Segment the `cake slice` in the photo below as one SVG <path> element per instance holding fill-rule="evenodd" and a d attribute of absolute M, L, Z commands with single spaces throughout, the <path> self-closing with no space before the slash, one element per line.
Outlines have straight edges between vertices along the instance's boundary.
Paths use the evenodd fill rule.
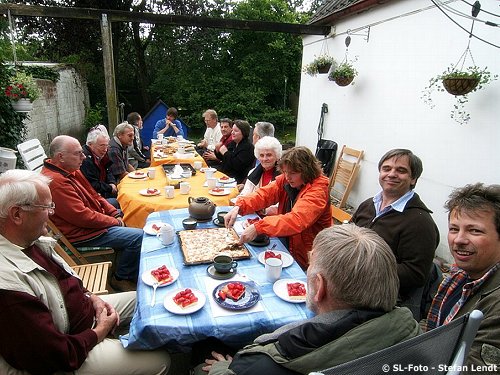
<path fill-rule="evenodd" d="M 151 274 L 159 284 L 164 284 L 169 282 L 173 280 L 173 278 L 168 269 L 165 265 L 162 265 L 162 266 L 158 268 L 151 271 Z"/>
<path fill-rule="evenodd" d="M 289 298 L 293 300 L 305 300 L 306 296 L 306 291 L 305 286 L 303 283 L 299 282 L 294 282 L 296 283 L 287 283 L 287 289 Z"/>
<path fill-rule="evenodd" d="M 265 260 L 269 258 L 274 258 L 281 259 L 281 254 L 277 253 L 272 252 L 274 251 L 267 250 L 264 254 L 264 258 Z"/>
<path fill-rule="evenodd" d="M 238 282 L 233 282 L 235 283 L 229 283 L 220 290 L 219 290 L 218 295 L 223 301 L 224 299 L 229 298 L 235 302 L 242 298 L 245 294 L 245 287 L 242 283 Z"/>
<path fill-rule="evenodd" d="M 198 299 L 194 294 L 191 289 L 188 288 L 179 292 L 173 297 L 173 301 L 179 306 L 184 309 L 185 309 L 194 305 L 198 302 Z"/>

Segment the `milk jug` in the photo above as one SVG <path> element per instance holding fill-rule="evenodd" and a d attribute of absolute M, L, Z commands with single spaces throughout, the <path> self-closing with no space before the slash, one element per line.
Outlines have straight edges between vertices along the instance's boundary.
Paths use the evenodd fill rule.
<path fill-rule="evenodd" d="M 157 235 L 159 238 L 162 244 L 166 246 L 171 244 L 174 242 L 175 234 L 174 228 L 170 224 L 166 223 L 161 228 L 158 234 Z"/>

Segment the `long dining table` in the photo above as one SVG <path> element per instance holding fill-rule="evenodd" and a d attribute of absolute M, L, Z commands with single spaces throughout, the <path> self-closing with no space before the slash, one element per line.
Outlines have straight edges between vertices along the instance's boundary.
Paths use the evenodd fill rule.
<path fill-rule="evenodd" d="M 152 140 L 151 147 L 150 159 L 151 161 L 150 166 L 157 166 L 168 163 L 188 163 L 192 164 L 196 161 L 200 161 L 205 168 L 207 165 L 205 161 L 196 151 L 184 153 L 177 152 L 169 154 L 163 152 L 164 145 L 158 140 Z M 178 143 L 169 143 L 171 148 L 178 149 Z"/>
<path fill-rule="evenodd" d="M 230 280 L 215 280 L 208 276 L 208 264 L 185 265 L 178 236 L 172 244 L 165 247 L 157 237 L 145 233 L 140 258 L 140 269 L 137 287 L 137 301 L 136 310 L 131 323 L 129 333 L 121 338 L 123 346 L 130 349 L 145 350 L 164 347 L 173 352 L 188 352 L 194 343 L 209 337 L 216 337 L 231 346 L 238 348 L 250 343 L 255 337 L 272 331 L 286 324 L 309 318 L 313 315 L 304 302 L 296 303 L 280 298 L 273 289 L 273 283 L 267 282 L 264 266 L 258 259 L 260 254 L 270 248 L 289 254 L 279 238 L 271 238 L 268 246 L 260 247 L 245 244 L 251 255 L 250 259 L 238 260 L 237 273 Z M 214 302 L 214 288 L 225 281 L 242 281 L 254 286 L 260 292 L 260 299 L 254 307 L 240 311 L 226 310 Z M 206 301 L 199 310 L 189 314 L 173 313 L 166 309 L 164 302 L 169 303 L 173 293 L 183 288 L 191 288 L 202 293 Z M 178 277 L 173 284 L 156 289 L 155 303 L 152 307 L 153 287 L 143 281 L 143 275 L 163 265 L 179 270 Z M 149 224 L 156 222 L 169 223 L 176 231 L 183 230 L 182 220 L 189 215 L 187 209 L 153 212 L 147 219 Z M 290 256 L 292 262 L 290 266 L 283 268 L 280 280 L 290 280 L 306 282 L 306 274 Z M 256 218 L 256 214 L 238 218 L 234 228 L 238 234 L 243 230 L 242 223 L 246 218 Z M 199 223 L 197 229 L 211 228 L 217 226 L 211 221 Z M 219 211 L 228 211 L 230 207 L 217 207 L 214 219 Z"/>
<path fill-rule="evenodd" d="M 165 195 L 165 186 L 172 184 L 161 165 L 155 167 L 155 175 L 153 179 L 147 177 L 148 168 L 137 170 L 145 175 L 143 178 L 133 178 L 133 172 L 123 178 L 118 186 L 118 195 L 117 199 L 124 214 L 124 221 L 127 226 L 139 228 L 143 228 L 150 213 L 160 211 L 189 207 L 188 197 L 208 197 L 216 206 L 226 206 L 230 204 L 230 199 L 236 197 L 239 193 L 235 183 L 231 184 L 225 184 L 226 188 L 224 193 L 220 193 L 221 195 L 212 195 L 206 185 L 205 173 L 199 171 L 190 178 L 184 178 L 179 181 L 189 182 L 191 189 L 188 194 L 181 194 L 178 188 L 174 189 L 174 198 L 167 198 Z M 144 190 L 151 188 L 157 189 L 160 193 L 157 195 L 144 195 Z M 226 176 L 220 172 L 215 172 L 214 177 L 219 178 Z"/>

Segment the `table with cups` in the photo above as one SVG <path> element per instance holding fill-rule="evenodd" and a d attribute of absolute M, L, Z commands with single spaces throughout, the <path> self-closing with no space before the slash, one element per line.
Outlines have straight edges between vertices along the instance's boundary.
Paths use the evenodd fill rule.
<path fill-rule="evenodd" d="M 306 274 L 293 259 L 279 239 L 272 237 L 266 246 L 261 247 L 245 244 L 251 256 L 249 259 L 217 259 L 218 265 L 212 263 L 189 265 L 185 265 L 178 236 L 171 233 L 184 229 L 182 221 L 189 216 L 188 208 L 156 212 L 148 216 L 145 231 L 152 225 L 168 225 L 171 236 L 144 234 L 140 263 L 140 275 L 137 287 L 137 308 L 131 323 L 129 334 L 121 337 L 122 344 L 127 348 L 143 350 L 159 348 L 164 346 L 171 351 L 189 351 L 193 344 L 208 337 L 216 337 L 231 346 L 238 348 L 250 343 L 255 337 L 272 331 L 283 325 L 312 317 L 313 313 L 306 308 L 305 302 L 289 299 L 286 294 L 287 283 L 299 282 L 306 283 Z M 220 287 L 230 282 L 235 283 L 240 282 L 246 285 L 249 298 L 257 298 L 252 307 L 241 309 L 226 308 L 215 300 Z M 175 277 L 173 283 L 156 289 L 153 306 L 151 306 L 154 289 L 148 279 L 150 272 L 165 265 Z M 172 300 L 178 293 L 189 288 L 198 299 L 197 303 L 186 309 L 174 308 Z M 269 249 L 282 255 L 281 263 L 268 272 L 265 267 L 264 253 Z M 213 221 L 198 222 L 196 228 L 201 229 L 216 227 L 218 212 L 227 211 L 232 207 L 217 207 Z M 238 218 L 234 228 L 238 234 L 242 233 L 245 220 L 256 216 L 256 214 Z M 229 270 L 225 278 L 215 277 L 211 271 L 216 265 L 222 273 Z"/>
<path fill-rule="evenodd" d="M 167 138 L 160 139 L 151 139 L 151 166 L 153 167 L 168 163 L 183 163 L 198 164 L 199 162 L 200 167 L 207 167 L 205 160 L 195 151 L 186 151 L 184 142 L 192 142 L 185 140 L 171 140 L 170 143 Z M 163 147 L 168 145 L 177 151 L 172 154 L 163 153 Z"/>
<path fill-rule="evenodd" d="M 118 201 L 124 214 L 124 221 L 127 226 L 139 228 L 143 227 L 149 214 L 158 211 L 189 207 L 189 197 L 208 197 L 216 206 L 224 206 L 229 205 L 230 199 L 236 197 L 238 193 L 235 182 L 226 184 L 219 181 L 227 176 L 213 168 L 206 168 L 198 169 L 195 175 L 184 175 L 179 179 L 174 180 L 168 177 L 161 166 L 156 166 L 132 172 L 121 180 L 118 186 Z M 212 192 L 212 185 L 224 190 L 218 192 Z M 152 193 L 148 195 L 149 188 Z M 201 166 L 197 163 L 196 167 Z"/>

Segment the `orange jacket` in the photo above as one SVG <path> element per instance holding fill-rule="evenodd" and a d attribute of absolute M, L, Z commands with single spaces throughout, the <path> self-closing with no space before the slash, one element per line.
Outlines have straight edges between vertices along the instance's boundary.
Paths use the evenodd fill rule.
<path fill-rule="evenodd" d="M 328 178 L 322 175 L 304 186 L 299 193 L 295 204 L 290 212 L 284 213 L 285 202 L 287 198 L 287 194 L 284 189 L 286 182 L 284 175 L 280 175 L 272 182 L 266 186 L 260 188 L 248 196 L 240 197 L 236 203 L 239 208 L 239 214 L 244 215 L 260 210 L 274 204 L 279 203 L 278 215 L 268 216 L 255 223 L 256 232 L 278 237 L 289 237 L 289 251 L 302 268 L 306 269 L 308 265 L 308 252 L 311 251 L 314 238 L 321 230 L 332 225 L 328 187 L 329 182 Z"/>

